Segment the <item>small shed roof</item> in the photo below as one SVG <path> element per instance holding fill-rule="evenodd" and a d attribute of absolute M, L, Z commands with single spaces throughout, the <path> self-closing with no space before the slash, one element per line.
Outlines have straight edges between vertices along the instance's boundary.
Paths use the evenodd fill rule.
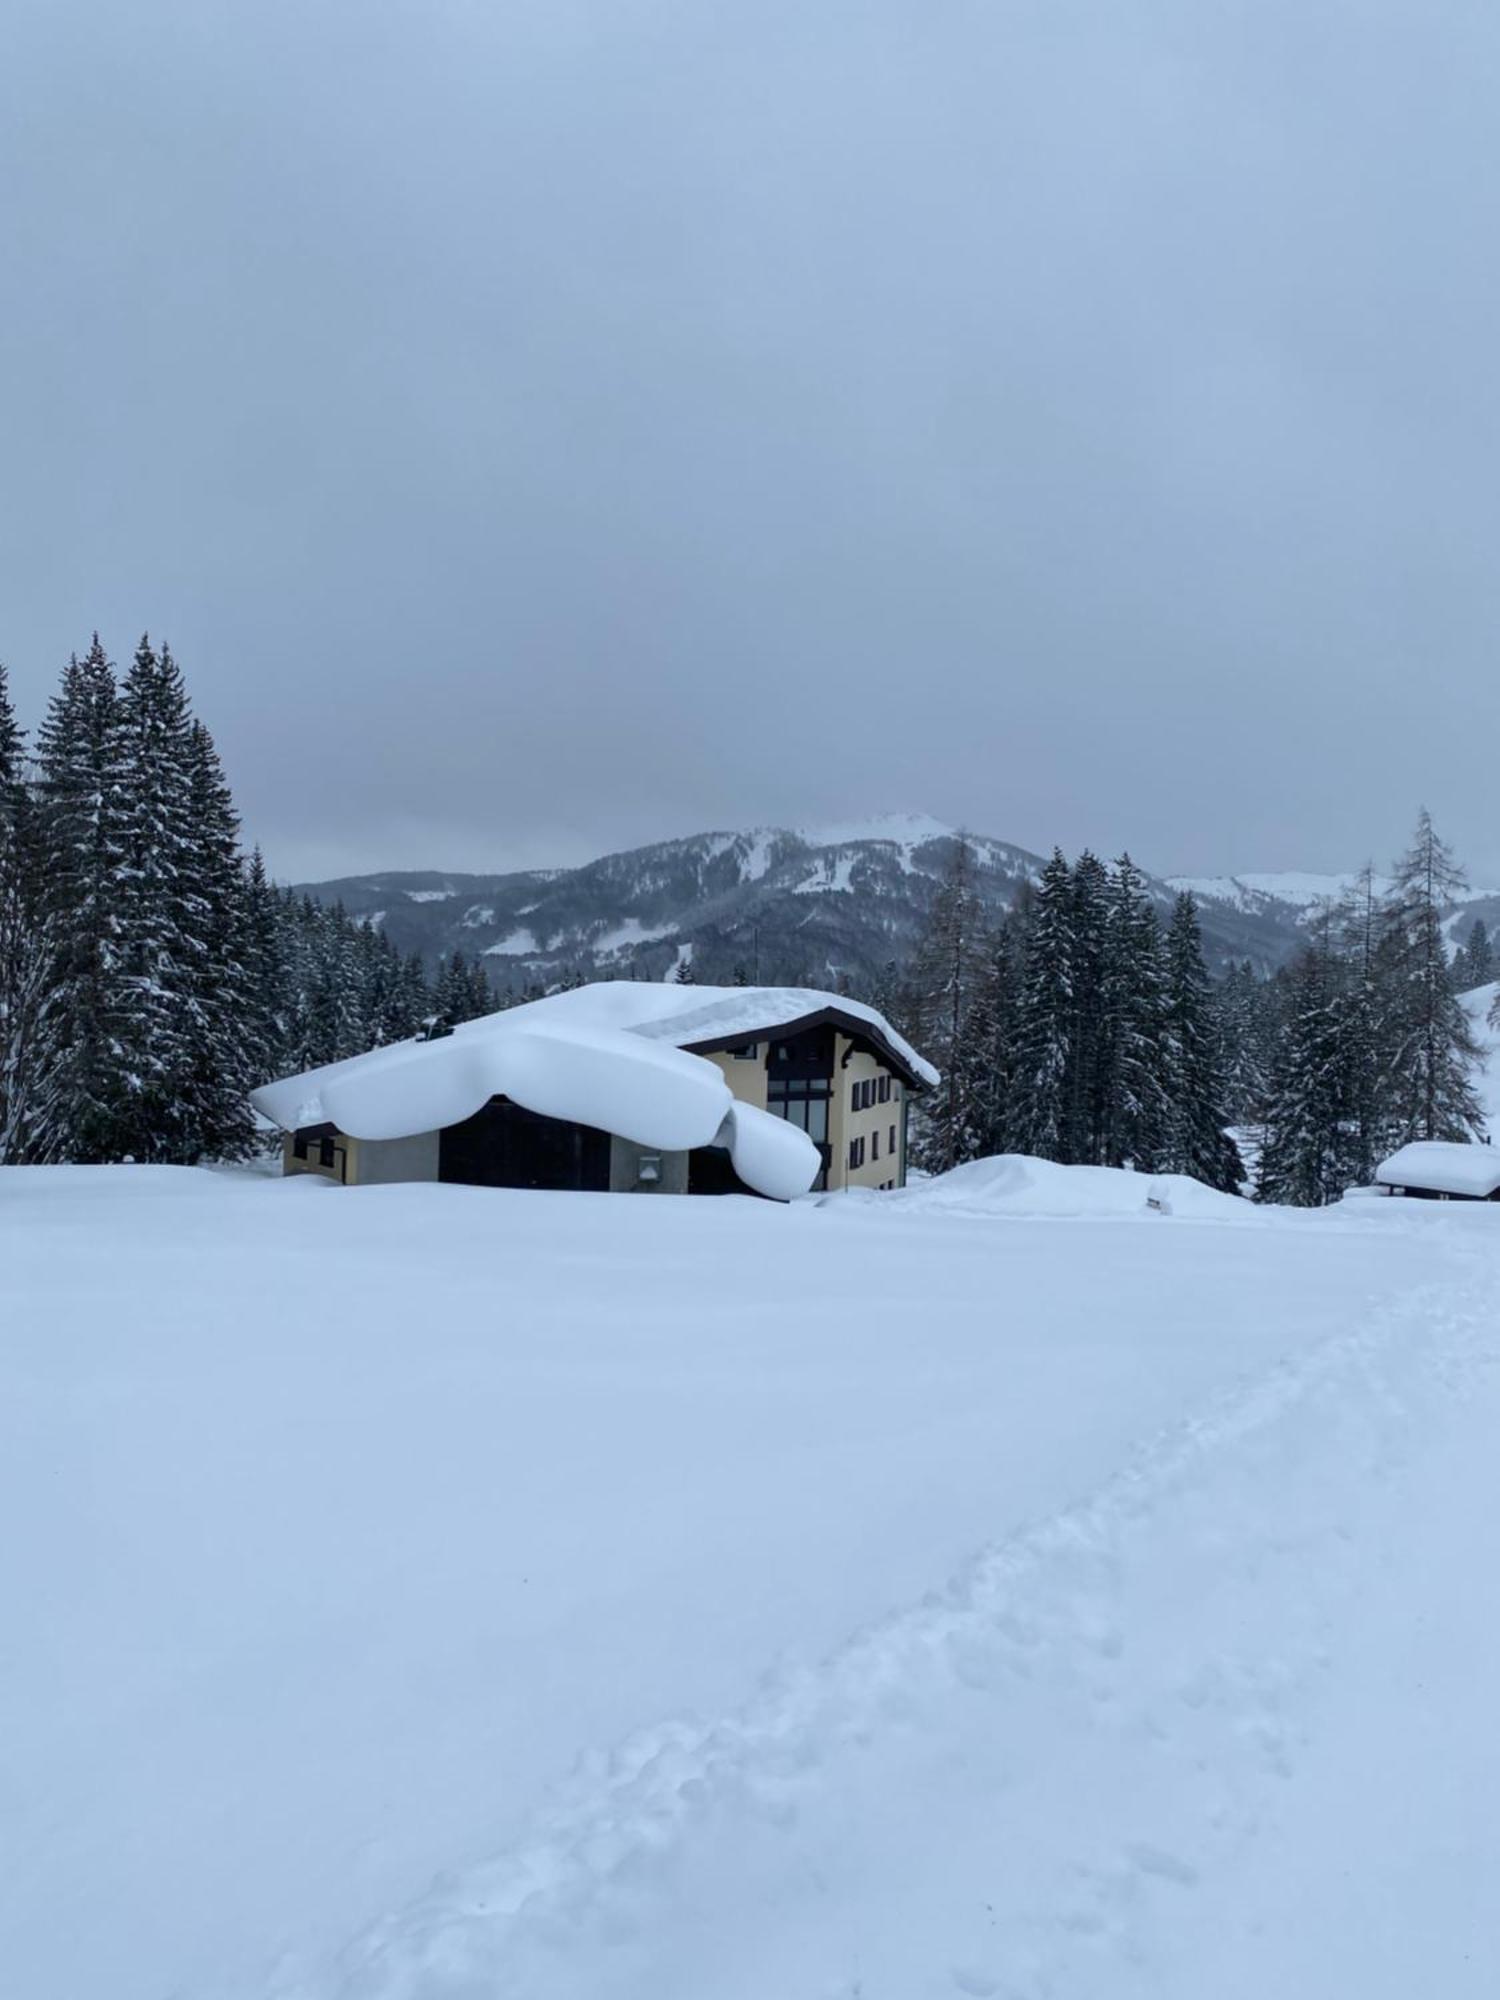
<path fill-rule="evenodd" d="M 1500 1149 L 1472 1143 L 1423 1141 L 1407 1144 L 1378 1166 L 1375 1180 L 1385 1186 L 1418 1188 L 1434 1192 L 1488 1198 L 1500 1190 Z"/>

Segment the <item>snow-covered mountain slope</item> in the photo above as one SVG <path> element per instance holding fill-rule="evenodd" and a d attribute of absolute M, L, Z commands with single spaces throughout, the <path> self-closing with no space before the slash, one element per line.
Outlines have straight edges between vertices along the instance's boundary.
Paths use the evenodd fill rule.
<path fill-rule="evenodd" d="M 498 987 L 511 990 L 555 982 L 567 973 L 662 979 L 688 950 L 696 978 L 726 984 L 742 973 L 749 981 L 835 986 L 846 976 L 858 990 L 871 991 L 886 965 L 911 953 L 954 850 L 957 830 L 927 815 L 892 815 L 837 826 L 708 833 L 608 856 L 575 869 L 493 876 L 422 873 L 379 874 L 306 885 L 309 894 L 380 923 L 401 950 L 419 949 L 431 960 L 455 948 L 482 953 Z M 1205 944 L 1213 965 L 1246 956 L 1264 970 L 1282 962 L 1299 940 L 1295 914 L 1282 906 L 1248 910 L 1231 901 L 1204 905 Z M 979 891 L 992 915 L 999 916 L 1043 864 L 1038 856 L 1005 841 L 969 834 Z M 1164 910 L 1173 892 L 1156 884 Z"/>
<path fill-rule="evenodd" d="M 1322 874 L 1288 871 L 1217 877 L 1168 877 L 1168 887 L 1188 891 L 1197 898 L 1208 922 L 1219 922 L 1230 911 L 1271 924 L 1283 932 L 1306 933 L 1326 910 L 1354 892 L 1360 879 L 1358 873 Z M 1492 929 L 1500 922 L 1500 889 L 1470 887 L 1450 907 L 1443 926 L 1451 948 L 1457 950 L 1477 917 Z M 1377 895 L 1387 894 L 1393 885 L 1388 877 L 1374 876 L 1373 885 Z"/>
<path fill-rule="evenodd" d="M 1487 1575 L 1500 1404 L 1500 1208 L 1368 1201 L 1313 1215 L 1262 1210 L 1179 1186 L 1153 1211 L 1146 1178 L 1003 1162 L 893 1198 L 791 1205 L 317 1183 L 169 1169 L 0 1169 L 0 1512 L 26 1530 L 0 1538 L 0 1847 L 3 1986 L 28 2000 L 478 2000 L 765 2000 L 768 1995 L 1199 2000 L 1280 1994 L 1488 2000 L 1500 1978 L 1493 1701 L 1500 1633 Z"/>

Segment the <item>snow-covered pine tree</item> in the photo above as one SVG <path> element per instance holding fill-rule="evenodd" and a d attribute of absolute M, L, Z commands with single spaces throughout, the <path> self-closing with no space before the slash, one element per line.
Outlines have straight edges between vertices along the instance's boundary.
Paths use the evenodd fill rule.
<path fill-rule="evenodd" d="M 435 1002 L 420 953 L 415 950 L 401 960 L 391 1005 L 391 1016 L 388 1023 L 389 1039 L 403 1039 L 419 1033 L 435 1013 Z"/>
<path fill-rule="evenodd" d="M 471 963 L 470 972 L 470 1018 L 481 1018 L 495 1010 L 496 1006 L 495 992 L 482 956 L 476 954 Z"/>
<path fill-rule="evenodd" d="M 137 1161 L 177 1161 L 196 1156 L 187 1137 L 194 1051 L 202 1035 L 197 1021 L 206 945 L 195 897 L 195 862 L 198 837 L 192 793 L 189 705 L 180 673 L 166 648 L 159 655 L 143 635 L 121 688 L 126 844 L 120 879 L 121 947 L 130 996 L 123 1061 L 134 1082 L 129 1128 L 121 1142 Z"/>
<path fill-rule="evenodd" d="M 1452 966 L 1452 982 L 1455 992 L 1462 994 L 1493 982 L 1496 977 L 1496 961 L 1488 930 L 1482 919 L 1476 917 L 1471 924 L 1465 941 L 1455 956 Z"/>
<path fill-rule="evenodd" d="M 1476 918 L 1470 930 L 1468 941 L 1469 971 L 1473 987 L 1487 985 L 1495 981 L 1500 968 L 1488 929 L 1482 919 Z"/>
<path fill-rule="evenodd" d="M 306 980 L 304 1015 L 305 1059 L 298 1067 L 316 1067 L 362 1051 L 363 1024 L 359 1004 L 356 933 L 341 901 L 331 906 L 310 905 L 304 921 Z"/>
<path fill-rule="evenodd" d="M 201 720 L 193 719 L 188 729 L 188 788 L 194 843 L 188 864 L 186 905 L 192 945 L 192 995 L 186 1080 L 182 1094 L 177 1157 L 187 1162 L 248 1158 L 257 1148 L 255 1121 L 247 1093 L 266 1078 L 264 1049 L 260 1043 L 248 885 L 239 850 L 239 821 L 212 736 Z"/>
<path fill-rule="evenodd" d="M 1366 864 L 1336 911 L 1326 912 L 1322 939 L 1324 952 L 1338 952 L 1343 967 L 1342 994 L 1347 1104 L 1347 1171 L 1351 1185 L 1371 1182 L 1377 1165 L 1393 1143 L 1391 1119 L 1384 1092 L 1381 1050 L 1387 1031 L 1388 994 L 1382 975 L 1381 940 L 1384 915 L 1372 868 Z"/>
<path fill-rule="evenodd" d="M 1056 849 L 1043 870 L 1029 913 L 1015 1017 L 1013 1072 L 1007 1128 L 1009 1149 L 1051 1160 L 1070 1158 L 1070 1112 L 1074 1103 L 1070 1067 L 1075 1045 L 1074 998 L 1074 884 L 1062 852 Z"/>
<path fill-rule="evenodd" d="M 1108 912 L 1108 871 L 1096 855 L 1085 849 L 1072 871 L 1071 957 L 1072 971 L 1072 1043 L 1069 1054 L 1069 1101 L 1067 1117 L 1066 1158 L 1082 1163 L 1097 1163 L 1101 1159 L 1104 1118 L 1104 1060 L 1106 1040 L 1104 1016 L 1104 976 Z"/>
<path fill-rule="evenodd" d="M 945 876 L 938 889 L 914 959 L 912 983 L 920 1046 L 942 1074 L 937 1092 L 916 1101 L 919 1113 L 913 1144 L 919 1166 L 937 1174 L 976 1156 L 981 1146 L 979 1098 L 983 1088 L 983 1064 L 969 1032 L 969 1018 L 977 997 L 985 955 L 985 925 L 973 881 L 972 856 L 966 836 L 959 835 Z"/>
<path fill-rule="evenodd" d="M 1220 1063 L 1220 1038 L 1212 991 L 1203 958 L 1196 903 L 1190 893 L 1177 896 L 1166 939 L 1167 978 L 1166 1007 L 1171 1083 L 1167 1137 L 1160 1164 L 1163 1170 L 1185 1174 L 1223 1192 L 1237 1193 L 1244 1177 L 1244 1163 L 1226 1130 L 1225 1089 Z"/>
<path fill-rule="evenodd" d="M 1286 1011 L 1273 1074 L 1256 1185 L 1257 1201 L 1313 1207 L 1336 1201 L 1357 1178 L 1359 1149 L 1353 1090 L 1348 968 L 1325 938 L 1304 952 L 1285 980 Z"/>
<path fill-rule="evenodd" d="M 24 741 L 10 701 L 5 670 L 0 664 L 0 1165 L 26 1159 L 30 1107 L 35 1080 L 35 1039 L 47 968 L 42 919 L 43 872 L 37 809 L 23 771 Z"/>
<path fill-rule="evenodd" d="M 491 1011 L 493 1003 L 486 976 L 481 966 L 471 964 L 456 947 L 441 967 L 434 991 L 435 1010 L 445 1025 L 452 1027 Z M 575 979 L 574 984 L 581 984 L 581 979 Z"/>
<path fill-rule="evenodd" d="M 292 1008 L 292 990 L 282 898 L 268 880 L 261 851 L 257 845 L 245 867 L 243 894 L 244 924 L 243 959 L 248 995 L 246 1030 L 247 1063 L 260 1083 L 287 1073 L 290 1067 L 288 1042 Z"/>
<path fill-rule="evenodd" d="M 1140 872 L 1127 853 L 1116 862 L 1109 878 L 1104 960 L 1101 974 L 1104 1120 L 1101 1149 L 1102 1163 L 1155 1171 L 1166 1141 L 1169 1121 L 1170 1056 L 1166 1020 L 1165 965 L 1160 926 Z"/>
<path fill-rule="evenodd" d="M 1464 1140 L 1482 1131 L 1483 1123 L 1472 1080 L 1482 1058 L 1467 1015 L 1451 986 L 1442 922 L 1444 912 L 1466 885 L 1466 878 L 1423 809 L 1410 848 L 1398 863 L 1392 893 L 1385 909 L 1379 956 L 1383 983 L 1382 1072 L 1394 1140 Z"/>
<path fill-rule="evenodd" d="M 1007 1151 L 1011 1141 L 1011 1114 L 1014 1095 L 1017 1016 L 1022 981 L 1023 927 L 1013 913 L 989 936 L 968 1017 L 968 1041 L 975 1067 L 973 1119 L 976 1157 Z"/>
<path fill-rule="evenodd" d="M 1219 1065 L 1224 1084 L 1226 1118 L 1231 1125 L 1254 1127 L 1262 1122 L 1275 1052 L 1275 991 L 1272 982 L 1259 978 L 1248 960 L 1232 965 L 1217 990 L 1215 1011 L 1219 1038 Z"/>
<path fill-rule="evenodd" d="M 45 991 L 36 1034 L 36 1085 L 29 1110 L 28 1157 L 45 1162 L 105 1163 L 125 1156 L 141 1082 L 124 1065 L 130 1045 L 134 994 L 125 957 L 122 879 L 130 841 L 124 728 L 114 670 L 97 635 L 83 660 L 72 657 L 38 736 L 45 871 L 42 912 L 49 934 Z"/>

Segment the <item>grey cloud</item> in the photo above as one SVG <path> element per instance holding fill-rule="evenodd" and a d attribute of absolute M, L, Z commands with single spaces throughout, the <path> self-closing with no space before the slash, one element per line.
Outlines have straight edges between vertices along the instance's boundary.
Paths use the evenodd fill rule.
<path fill-rule="evenodd" d="M 0 647 L 34 720 L 62 658 L 97 624 L 122 655 L 145 624 L 171 638 L 226 755 L 248 823 L 282 873 L 562 860 L 680 830 L 917 806 L 1030 845 L 1128 845 L 1161 870 L 1344 865 L 1390 852 L 1424 799 L 1480 874 L 1500 871 L 1491 803 L 1497 729 L 1492 91 L 1500 25 L 1489 9 L 1081 4 L 570 4 L 105 8 L 11 7 L 0 47 Z"/>

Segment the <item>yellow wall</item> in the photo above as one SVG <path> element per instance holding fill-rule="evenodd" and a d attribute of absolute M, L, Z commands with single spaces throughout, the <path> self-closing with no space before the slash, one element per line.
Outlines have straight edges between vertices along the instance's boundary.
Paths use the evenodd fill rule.
<path fill-rule="evenodd" d="M 855 1084 L 890 1073 L 873 1053 L 855 1046 L 846 1034 L 836 1034 L 829 1118 L 829 1189 L 851 1186 L 877 1189 L 893 1181 L 899 1186 L 904 1181 L 902 1083 L 892 1074 L 890 1098 L 855 1114 L 850 1108 Z M 767 1041 L 761 1040 L 754 1060 L 734 1059 L 722 1050 L 705 1056 L 721 1069 L 735 1097 L 763 1109 L 768 1108 Z M 866 1156 L 860 1169 L 848 1169 L 849 1143 L 863 1136 Z M 873 1141 L 879 1135 L 879 1158 L 873 1157 Z M 891 1146 L 892 1127 L 895 1134 L 894 1151 Z"/>
<path fill-rule="evenodd" d="M 834 1096 L 830 1111 L 830 1143 L 833 1150 L 828 1183 L 833 1187 L 845 1186 L 878 1188 L 893 1180 L 899 1186 L 903 1180 L 901 1082 L 892 1075 L 890 1098 L 855 1113 L 851 1108 L 856 1084 L 890 1073 L 871 1052 L 854 1047 L 843 1033 L 837 1036 L 834 1072 Z M 848 1167 L 849 1143 L 862 1137 L 865 1142 L 864 1164 L 855 1170 Z M 874 1157 L 873 1143 L 878 1137 L 879 1157 Z M 891 1145 L 892 1127 L 895 1138 L 894 1150 Z"/>
<path fill-rule="evenodd" d="M 726 1051 L 717 1051 L 707 1054 L 704 1058 L 720 1068 L 733 1095 L 738 1099 L 762 1109 L 767 1109 L 767 1041 L 761 1040 L 756 1045 L 756 1056 L 752 1059 L 734 1058 Z"/>

